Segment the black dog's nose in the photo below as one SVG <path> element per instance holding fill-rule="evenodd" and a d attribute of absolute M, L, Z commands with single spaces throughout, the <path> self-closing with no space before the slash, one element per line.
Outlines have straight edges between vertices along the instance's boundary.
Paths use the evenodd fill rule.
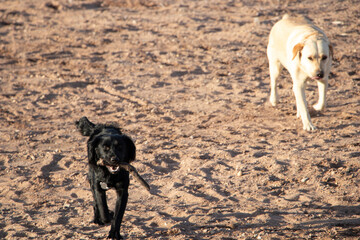
<path fill-rule="evenodd" d="M 110 158 L 110 162 L 113 164 L 117 163 L 117 158 L 114 156 Z"/>
<path fill-rule="evenodd" d="M 317 77 L 322 78 L 324 77 L 324 73 L 325 72 L 321 71 L 317 74 Z"/>

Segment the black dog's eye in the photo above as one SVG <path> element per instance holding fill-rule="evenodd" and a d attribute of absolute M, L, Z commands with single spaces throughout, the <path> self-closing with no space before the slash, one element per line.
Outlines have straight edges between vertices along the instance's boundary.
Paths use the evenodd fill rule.
<path fill-rule="evenodd" d="M 313 60 L 313 57 L 312 58 L 311 56 L 307 58 L 311 61 Z"/>
<path fill-rule="evenodd" d="M 323 57 L 322 55 L 322 60 L 326 60 L 327 58 L 328 57 L 324 55 Z"/>
<path fill-rule="evenodd" d="M 115 140 L 113 143 L 113 145 L 117 148 L 115 149 L 121 150 L 122 147 L 121 146 L 119 142 Z"/>

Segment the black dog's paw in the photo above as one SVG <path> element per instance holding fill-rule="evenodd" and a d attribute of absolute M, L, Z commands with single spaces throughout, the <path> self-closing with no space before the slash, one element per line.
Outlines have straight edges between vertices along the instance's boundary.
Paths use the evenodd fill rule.
<path fill-rule="evenodd" d="M 104 225 L 110 223 L 112 220 L 114 216 L 114 212 L 110 211 L 109 210 L 109 214 L 107 218 L 108 219 L 102 220 L 99 218 L 94 218 L 92 222 L 93 223 L 100 225 Z"/>
<path fill-rule="evenodd" d="M 104 225 L 104 224 L 100 219 L 96 218 L 95 217 L 91 223 L 94 223 L 100 225 Z"/>
<path fill-rule="evenodd" d="M 110 239 L 117 239 L 115 240 L 123 239 L 123 237 L 121 236 L 119 231 L 115 231 L 111 229 L 107 238 Z"/>

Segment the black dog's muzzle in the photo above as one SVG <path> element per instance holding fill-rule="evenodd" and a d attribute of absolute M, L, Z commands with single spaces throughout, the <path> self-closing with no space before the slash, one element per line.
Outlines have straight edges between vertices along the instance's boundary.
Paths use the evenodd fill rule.
<path fill-rule="evenodd" d="M 119 166 L 106 164 L 106 163 L 103 159 L 99 159 L 97 162 L 97 165 L 101 166 L 105 166 L 111 174 L 116 174 L 119 170 L 120 172 L 120 168 Z M 113 160 L 112 160 L 112 162 L 117 162 Z"/>

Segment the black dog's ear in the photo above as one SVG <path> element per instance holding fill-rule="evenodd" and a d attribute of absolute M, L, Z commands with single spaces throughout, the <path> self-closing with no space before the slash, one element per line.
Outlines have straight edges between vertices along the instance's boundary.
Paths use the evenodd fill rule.
<path fill-rule="evenodd" d="M 96 125 L 89 121 L 87 117 L 83 117 L 79 119 L 81 120 L 75 122 L 75 124 L 77 128 L 83 136 L 89 136 L 93 133 L 95 126 Z"/>
<path fill-rule="evenodd" d="M 129 163 L 135 160 L 136 156 L 136 149 L 135 145 L 132 140 L 128 136 L 124 135 L 122 135 L 122 137 L 126 145 L 126 157 L 125 157 L 127 162 Z"/>
<path fill-rule="evenodd" d="M 88 143 L 87 141 L 88 158 L 89 163 L 92 164 L 96 165 L 98 160 L 99 160 L 98 155 L 97 157 L 96 149 L 99 143 L 100 138 L 98 137 L 93 138 L 95 139 L 89 139 Z"/>

